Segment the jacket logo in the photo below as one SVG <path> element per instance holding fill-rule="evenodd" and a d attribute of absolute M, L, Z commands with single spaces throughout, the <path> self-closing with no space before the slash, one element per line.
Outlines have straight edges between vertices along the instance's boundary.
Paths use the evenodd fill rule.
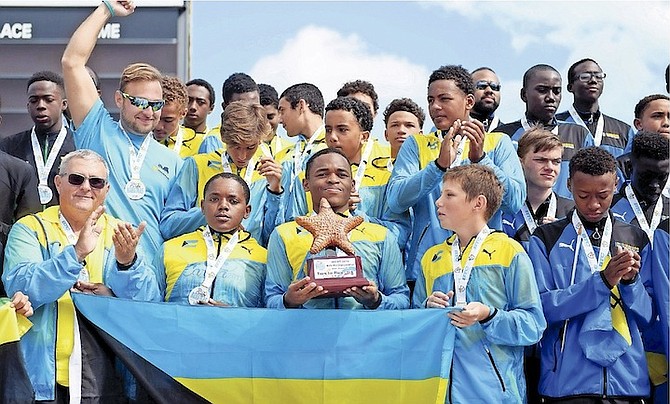
<path fill-rule="evenodd" d="M 620 138 L 619 134 L 615 133 L 609 133 L 607 132 L 603 134 L 607 137 L 618 139 Z"/>
<path fill-rule="evenodd" d="M 442 251 L 439 251 L 433 255 L 431 262 L 435 262 L 441 259 L 442 255 Z"/>
<path fill-rule="evenodd" d="M 575 145 L 572 143 L 565 143 L 564 141 L 563 146 L 564 148 L 568 148 L 573 149 L 575 148 Z"/>
<path fill-rule="evenodd" d="M 507 225 L 511 227 L 514 227 L 514 218 L 511 222 L 508 220 L 503 218 L 502 221 L 503 225 Z"/>
<path fill-rule="evenodd" d="M 482 249 L 482 253 L 483 252 L 488 255 L 489 255 L 489 259 L 492 260 L 492 254 L 497 251 L 495 250 L 494 250 L 490 252 L 485 249 Z"/>
<path fill-rule="evenodd" d="M 184 240 L 181 247 L 185 247 L 190 248 L 195 247 L 197 244 L 197 240 Z"/>
<path fill-rule="evenodd" d="M 564 242 L 559 242 L 559 248 L 563 247 L 564 248 L 568 248 L 573 251 L 573 253 L 575 252 L 574 247 L 573 245 L 576 239 L 574 239 L 569 243 L 571 244 L 562 243 Z"/>
<path fill-rule="evenodd" d="M 622 221 L 626 221 L 625 216 L 627 212 L 619 213 L 612 212 L 612 214 L 615 218 L 619 218 Z"/>

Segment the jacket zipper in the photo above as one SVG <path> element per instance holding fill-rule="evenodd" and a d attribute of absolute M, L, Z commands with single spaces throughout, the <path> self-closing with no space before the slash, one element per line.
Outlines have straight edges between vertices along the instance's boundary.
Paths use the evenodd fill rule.
<path fill-rule="evenodd" d="M 487 346 L 484 347 L 490 362 L 493 368 L 501 386 L 502 387 L 502 391 L 505 392 L 506 390 L 502 377 L 495 363 L 491 353 Z"/>
<path fill-rule="evenodd" d="M 602 398 L 606 398 L 607 396 L 607 368 L 603 368 L 603 383 L 604 381 L 603 390 L 603 394 Z"/>

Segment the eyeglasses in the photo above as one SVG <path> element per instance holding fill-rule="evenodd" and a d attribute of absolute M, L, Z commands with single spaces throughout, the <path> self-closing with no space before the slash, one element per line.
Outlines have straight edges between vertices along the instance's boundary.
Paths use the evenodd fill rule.
<path fill-rule="evenodd" d="M 68 175 L 68 183 L 75 186 L 79 186 L 83 184 L 85 180 L 88 180 L 90 187 L 96 189 L 102 189 L 106 185 L 107 181 L 106 179 L 98 177 L 88 177 L 78 174 L 73 173 Z M 62 175 L 67 175 L 66 173 Z"/>
<path fill-rule="evenodd" d="M 606 78 L 606 73 L 602 72 L 586 72 L 579 74 L 577 77 L 580 81 L 585 82 L 589 82 L 594 76 L 596 80 L 601 81 L 605 78 Z"/>
<path fill-rule="evenodd" d="M 501 84 L 496 82 L 483 80 L 480 80 L 475 83 L 476 90 L 484 90 L 488 87 L 489 87 L 494 91 L 500 91 L 501 87 Z"/>
<path fill-rule="evenodd" d="M 131 104 L 132 105 L 142 110 L 146 109 L 150 107 L 155 112 L 161 110 L 165 104 L 164 100 L 155 101 L 151 101 L 145 98 L 133 96 L 123 92 L 120 92 L 124 98 L 128 99 Z"/>

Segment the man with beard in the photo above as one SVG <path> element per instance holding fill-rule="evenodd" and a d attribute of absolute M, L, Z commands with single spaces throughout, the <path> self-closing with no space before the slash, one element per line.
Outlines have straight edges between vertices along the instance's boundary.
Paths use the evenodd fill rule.
<path fill-rule="evenodd" d="M 487 67 L 481 67 L 472 71 L 471 75 L 475 89 L 474 95 L 475 97 L 475 103 L 470 112 L 471 117 L 480 121 L 484 124 L 486 132 L 493 132 L 501 123 L 499 117 L 494 114 L 500 103 L 500 93 L 501 87 L 499 78 L 491 68 Z"/>
<path fill-rule="evenodd" d="M 161 212 L 170 188 L 181 165 L 181 160 L 177 154 L 161 145 L 153 138 L 152 133 L 159 121 L 164 103 L 161 84 L 162 74 L 154 67 L 144 63 L 135 63 L 126 67 L 122 73 L 119 88 L 115 94 L 115 102 L 120 111 L 120 122 L 115 122 L 103 104 L 85 67 L 95 46 L 99 32 L 112 16 L 123 17 L 133 14 L 135 7 L 132 1 L 115 1 L 100 4 L 75 32 L 69 42 L 62 57 L 62 64 L 66 90 L 72 97 L 70 109 L 76 129 L 75 142 L 78 148 L 89 148 L 99 153 L 109 166 L 109 182 L 111 190 L 105 204 L 109 213 L 136 226 L 143 220 L 147 223 L 145 234 L 139 242 L 147 256 L 153 256 L 163 243 L 158 224 Z"/>
<path fill-rule="evenodd" d="M 554 189 L 557 196 L 569 199 L 573 199 L 572 195 L 567 186 L 568 166 L 570 159 L 579 149 L 594 145 L 594 140 L 588 129 L 573 123 L 567 123 L 558 121 L 555 116 L 561 100 L 562 80 L 557 70 L 551 66 L 544 64 L 538 64 L 527 70 L 524 74 L 520 96 L 526 105 L 526 112 L 520 120 L 500 126 L 497 130 L 510 136 L 516 145 L 522 135 L 535 124 L 559 136 L 564 148 L 562 158 L 560 175 L 557 180 Z"/>
<path fill-rule="evenodd" d="M 634 132 L 630 125 L 602 113 L 600 109 L 599 98 L 603 93 L 605 74 L 595 60 L 586 58 L 576 62 L 569 68 L 567 90 L 573 94 L 574 101 L 569 110 L 556 115 L 556 120 L 576 123 L 587 128 L 594 137 L 595 145 L 604 149 L 609 152 L 616 158 L 622 154 L 629 138 L 633 136 Z"/>

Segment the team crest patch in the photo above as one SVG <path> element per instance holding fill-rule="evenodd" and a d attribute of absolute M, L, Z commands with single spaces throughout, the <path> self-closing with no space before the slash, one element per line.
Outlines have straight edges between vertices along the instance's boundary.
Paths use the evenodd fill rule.
<path fill-rule="evenodd" d="M 431 262 L 435 262 L 441 259 L 442 257 L 442 251 L 439 251 L 433 255 Z"/>

